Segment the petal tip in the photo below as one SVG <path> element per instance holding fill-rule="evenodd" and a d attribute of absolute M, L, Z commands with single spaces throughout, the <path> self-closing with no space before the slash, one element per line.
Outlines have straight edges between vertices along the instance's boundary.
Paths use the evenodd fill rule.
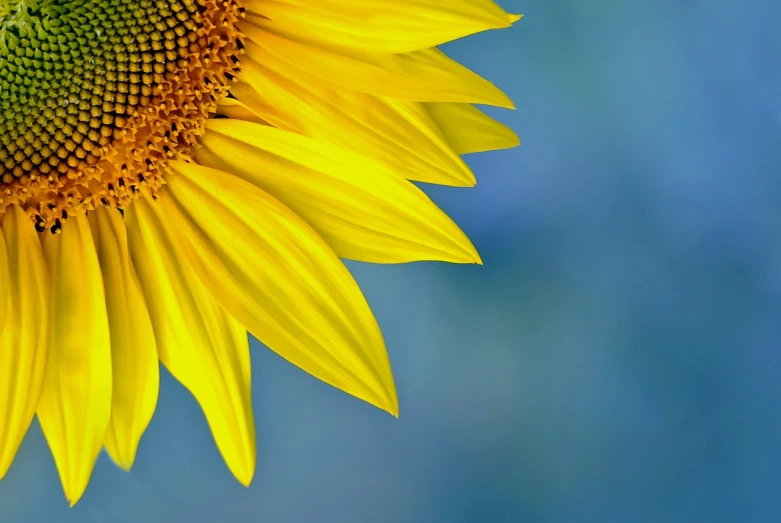
<path fill-rule="evenodd" d="M 458 261 L 458 263 L 467 264 L 483 265 L 482 260 L 477 250 L 471 241 L 467 238 L 465 242 L 460 245 L 461 249 L 461 253 L 462 257 Z"/>
<path fill-rule="evenodd" d="M 522 19 L 524 15 L 520 14 L 509 14 L 508 12 L 508 17 L 511 25 L 517 22 Z"/>
<path fill-rule="evenodd" d="M 134 463 L 136 455 L 134 449 L 128 449 L 128 452 L 124 452 L 119 449 L 117 445 L 112 445 L 107 442 L 104 445 L 105 450 L 115 465 L 123 471 L 129 473 Z"/>
<path fill-rule="evenodd" d="M 394 418 L 398 419 L 399 415 L 399 407 L 397 398 L 396 399 L 395 393 L 392 399 L 390 404 L 382 409 L 391 414 Z"/>
<path fill-rule="evenodd" d="M 445 246 L 430 258 L 425 258 L 425 260 L 432 261 L 436 261 L 454 264 L 458 264 L 467 265 L 471 264 L 482 265 L 482 261 L 474 246 L 468 238 L 463 237 L 455 242 Z"/>
<path fill-rule="evenodd" d="M 521 146 L 521 141 L 519 137 L 515 132 L 511 131 L 510 130 L 511 134 L 509 135 L 508 136 L 508 140 L 506 145 L 506 149 L 510 149 L 515 148 Z"/>
<path fill-rule="evenodd" d="M 76 491 L 76 495 L 71 495 L 66 489 L 65 493 L 68 503 L 70 508 L 73 508 L 81 499 L 86 489 L 86 485 L 82 488 L 80 488 Z"/>
<path fill-rule="evenodd" d="M 77 495 L 71 495 L 66 489 L 65 494 L 65 496 L 70 508 L 73 508 L 80 500 L 83 495 L 84 491 L 85 490 L 81 490 Z"/>
<path fill-rule="evenodd" d="M 473 174 L 472 176 L 454 177 L 446 179 L 433 180 L 429 179 L 424 180 L 420 179 L 414 179 L 410 178 L 411 181 L 458 188 L 471 188 L 477 186 L 477 180 Z"/>
<path fill-rule="evenodd" d="M 369 404 L 386 412 L 397 418 L 398 418 L 399 408 L 397 392 L 392 374 L 379 381 L 380 389 L 375 388 L 372 394 L 364 396 L 358 396 Z"/>
<path fill-rule="evenodd" d="M 134 460 L 130 460 L 128 461 L 122 460 L 124 461 L 115 461 L 115 463 L 123 472 L 128 473 L 130 472 L 134 463 Z"/>
<path fill-rule="evenodd" d="M 390 414 L 396 418 L 398 418 L 399 408 L 398 403 L 397 392 L 396 394 L 395 383 L 390 390 L 386 390 L 381 402 L 374 403 L 377 407 L 381 409 Z"/>
<path fill-rule="evenodd" d="M 516 107 L 513 101 L 503 92 L 497 88 L 498 94 L 494 101 L 495 106 L 504 109 L 512 110 L 516 110 Z"/>
<path fill-rule="evenodd" d="M 73 508 L 81 499 L 86 489 L 86 485 L 82 486 L 73 491 L 69 489 L 64 488 L 65 496 L 70 508 Z"/>
<path fill-rule="evenodd" d="M 460 176 L 458 176 L 457 181 L 458 185 L 453 185 L 459 187 L 473 187 L 477 184 L 477 180 L 475 175 L 472 169 L 465 164 L 463 164 L 463 168 Z"/>
<path fill-rule="evenodd" d="M 80 500 L 83 496 L 89 484 L 92 469 L 90 467 L 86 478 L 84 478 L 77 476 L 71 478 L 69 482 L 65 478 L 61 476 L 61 481 L 64 494 L 68 502 L 70 507 L 74 507 Z"/>
<path fill-rule="evenodd" d="M 55 463 L 57 466 L 60 477 L 61 485 L 64 495 L 71 508 L 81 499 L 89 485 L 90 480 L 94 466 L 94 459 L 90 459 L 89 463 L 83 463 L 86 467 L 75 469 L 61 467 L 59 462 L 55 459 Z"/>
<path fill-rule="evenodd" d="M 252 437 L 248 440 L 244 450 L 246 455 L 242 458 L 237 456 L 230 458 L 223 453 L 223 456 L 229 469 L 237 481 L 246 488 L 250 486 L 253 480 L 256 466 L 256 453 L 254 441 L 254 429 Z"/>
<path fill-rule="evenodd" d="M 249 475 L 236 476 L 237 481 L 243 486 L 243 487 L 248 488 L 250 487 L 254 477 L 254 470 L 250 470 L 248 474 Z"/>

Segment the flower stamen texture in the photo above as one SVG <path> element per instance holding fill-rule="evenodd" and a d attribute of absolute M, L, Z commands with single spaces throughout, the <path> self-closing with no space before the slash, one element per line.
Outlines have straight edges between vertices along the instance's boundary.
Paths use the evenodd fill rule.
<path fill-rule="evenodd" d="M 34 221 L 37 229 L 58 232 L 68 216 L 102 206 L 125 208 L 144 185 L 154 193 L 162 182 L 161 174 L 168 159 L 189 157 L 207 118 L 215 114 L 217 101 L 225 96 L 238 68 L 242 36 L 236 28 L 240 15 L 239 5 L 233 0 L 20 0 L 0 2 L 0 214 L 11 204 L 19 204 Z"/>

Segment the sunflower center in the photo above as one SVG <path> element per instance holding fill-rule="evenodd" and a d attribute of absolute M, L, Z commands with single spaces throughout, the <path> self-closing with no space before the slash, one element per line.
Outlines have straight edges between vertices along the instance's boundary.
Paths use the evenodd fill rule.
<path fill-rule="evenodd" d="M 207 118 L 214 114 L 217 100 L 225 95 L 237 70 L 242 36 L 235 27 L 241 12 L 237 0 L 0 0 L 0 213 L 10 204 L 21 204 L 39 228 L 57 232 L 68 215 L 93 209 L 98 205 L 122 207 L 129 204 L 143 186 L 154 192 L 163 182 L 161 176 L 168 158 L 189 156 Z"/>

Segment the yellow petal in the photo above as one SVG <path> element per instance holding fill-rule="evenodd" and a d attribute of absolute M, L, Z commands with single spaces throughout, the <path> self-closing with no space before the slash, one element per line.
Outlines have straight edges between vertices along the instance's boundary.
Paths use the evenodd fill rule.
<path fill-rule="evenodd" d="M 315 2 L 302 2 L 298 0 L 249 0 L 244 3 L 250 12 L 264 17 L 264 27 L 271 27 L 294 39 L 322 45 L 330 44 L 367 50 L 372 52 L 393 54 L 413 51 L 436 46 L 468 35 L 487 30 L 508 27 L 520 17 L 507 14 L 491 0 L 362 0 L 319 0 Z"/>
<path fill-rule="evenodd" d="M 223 98 L 217 102 L 217 114 L 231 118 L 249 121 L 264 124 L 268 123 L 244 104 L 238 100 L 233 98 Z"/>
<path fill-rule="evenodd" d="M 300 128 L 294 116 L 289 114 L 285 111 L 279 111 L 247 83 L 241 82 L 235 82 L 231 87 L 231 94 L 239 99 L 241 104 L 257 118 L 278 128 L 294 132 L 300 132 Z M 235 110 L 230 117 L 249 121 L 254 121 L 249 117 L 239 116 Z M 248 59 L 242 61 L 242 67 L 245 68 Z"/>
<path fill-rule="evenodd" d="M 304 77 L 286 78 L 283 72 L 274 71 L 248 58 L 242 61 L 242 79 L 254 87 L 247 89 L 243 83 L 239 83 L 240 90 L 232 89 L 232 93 L 251 107 L 253 98 L 260 92 L 276 110 L 287 115 L 293 124 L 285 128 L 346 148 L 357 150 L 396 171 L 402 176 L 412 180 L 458 186 L 474 186 L 474 174 L 451 148 L 447 139 L 423 104 L 404 100 L 381 99 L 371 95 L 341 88 Z"/>
<path fill-rule="evenodd" d="M 426 104 L 427 108 L 442 130 L 453 150 L 459 154 L 463 154 L 512 148 L 520 145 L 519 138 L 510 128 L 491 118 L 475 107 L 469 104 L 463 104 L 442 102 Z"/>
<path fill-rule="evenodd" d="M 203 410 L 217 445 L 229 469 L 242 484 L 249 485 L 253 477 L 256 459 L 255 430 L 251 399 L 251 375 L 249 349 L 246 330 L 214 302 L 197 279 L 171 239 L 171 233 L 163 222 L 171 222 L 171 217 L 157 215 L 158 205 L 139 197 L 125 212 L 131 254 L 148 306 L 161 360 L 175 378 L 191 392 Z"/>
<path fill-rule="evenodd" d="M 168 177 L 168 185 L 161 191 L 159 201 L 167 217 L 175 223 L 182 243 L 191 253 L 188 259 L 206 286 L 220 303 L 263 343 L 296 365 L 326 382 L 396 415 L 398 410 L 394 384 L 382 337 L 376 322 L 357 285 L 347 270 L 330 248 L 305 222 L 271 196 L 245 181 L 220 171 L 182 162 L 172 162 L 171 167 L 177 171 Z"/>
<path fill-rule="evenodd" d="M 283 72 L 289 78 L 312 76 L 322 82 L 340 87 L 370 94 L 423 102 L 442 101 L 476 103 L 512 108 L 512 103 L 507 96 L 492 84 L 446 56 L 440 51 L 434 48 L 402 54 L 384 55 L 369 53 L 356 49 L 330 50 L 297 42 L 263 29 L 254 24 L 258 17 L 248 17 L 248 21 L 240 24 L 241 30 L 248 36 L 247 54 L 251 59 L 275 71 Z"/>
<path fill-rule="evenodd" d="M 100 208 L 92 214 L 96 217 L 93 230 L 104 281 L 109 324 L 110 328 L 113 377 L 113 389 L 110 421 L 104 444 L 110 456 L 122 469 L 129 470 L 133 464 L 140 439 L 151 419 L 157 403 L 159 384 L 159 366 L 154 336 L 145 300 L 132 262 L 129 255 L 125 224 L 118 210 Z"/>
<path fill-rule="evenodd" d="M 420 260 L 439 260 L 460 263 L 479 263 L 479 256 L 463 232 L 419 189 L 409 182 L 362 156 L 303 136 L 243 121 L 216 120 L 210 122 L 202 143 L 210 154 L 206 162 L 249 181 L 275 197 L 304 219 L 323 237 L 339 256 L 356 260 L 383 263 L 396 263 Z"/>
<path fill-rule="evenodd" d="M 6 312 L 9 304 L 9 289 L 11 284 L 9 280 L 8 255 L 6 249 L 6 242 L 1 232 L 0 235 L 0 332 L 1 334 L 6 324 L 5 320 L 6 316 Z"/>
<path fill-rule="evenodd" d="M 5 320 L 5 328 L 0 339 L 0 479 L 5 475 L 29 427 L 35 413 L 43 381 L 47 358 L 48 304 L 48 276 L 41 246 L 28 216 L 16 205 L 6 210 L 2 220 L 2 231 L 7 248 L 9 273 L 8 310 Z"/>
<path fill-rule="evenodd" d="M 101 272 L 88 221 L 86 215 L 77 215 L 68 220 L 60 234 L 45 236 L 44 251 L 51 283 L 50 327 L 48 348 L 49 359 L 38 409 L 38 416 L 58 469 L 66 497 L 73 506 L 85 490 L 104 439 L 110 416 L 112 389 L 112 373 L 109 330 Z"/>

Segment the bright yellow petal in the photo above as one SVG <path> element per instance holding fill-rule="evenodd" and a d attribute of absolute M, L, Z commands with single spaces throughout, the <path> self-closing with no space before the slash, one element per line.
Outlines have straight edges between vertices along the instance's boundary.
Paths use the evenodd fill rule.
<path fill-rule="evenodd" d="M 7 248 L 9 267 L 8 311 L 5 321 L 6 326 L 0 339 L 0 479 L 7 472 L 34 416 L 44 377 L 47 357 L 47 334 L 49 322 L 48 305 L 48 276 L 41 246 L 28 216 L 17 206 L 11 206 L 2 218 L 2 231 Z"/>
<path fill-rule="evenodd" d="M 471 171 L 452 148 L 436 122 L 422 103 L 403 100 L 381 99 L 371 95 L 341 88 L 309 78 L 301 77 L 293 79 L 284 77 L 284 72 L 274 71 L 248 58 L 242 61 L 242 79 L 255 88 L 248 89 L 240 82 L 240 90 L 232 89 L 232 93 L 250 106 L 254 97 L 260 92 L 277 111 L 288 116 L 293 125 L 287 127 L 322 141 L 359 151 L 373 158 L 411 180 L 459 186 L 474 186 L 475 178 Z"/>
<path fill-rule="evenodd" d="M 127 235 L 124 222 L 118 210 L 99 208 L 95 213 L 93 230 L 104 281 L 111 340 L 111 348 L 113 375 L 113 387 L 111 417 L 104 444 L 110 456 L 122 469 L 129 470 L 133 464 L 140 439 L 151 419 L 157 403 L 159 384 L 159 366 L 154 336 L 145 300 L 128 250 Z"/>
<path fill-rule="evenodd" d="M 386 171 L 367 158 L 307 137 L 247 122 L 224 120 L 210 121 L 202 143 L 210 154 L 207 163 L 218 157 L 216 167 L 235 174 L 268 192 L 303 218 L 323 237 L 339 256 L 356 260 L 383 263 L 395 263 L 422 260 L 440 260 L 461 263 L 475 263 L 480 261 L 475 249 L 460 229 L 416 186 L 391 172 Z"/>
<path fill-rule="evenodd" d="M 384 55 L 369 53 L 355 49 L 330 50 L 290 40 L 254 25 L 257 17 L 250 17 L 239 25 L 249 39 L 247 43 L 247 55 L 253 60 L 275 71 L 284 72 L 285 76 L 292 79 L 311 76 L 327 84 L 370 94 L 423 102 L 442 101 L 476 103 L 512 108 L 512 102 L 497 87 L 451 59 L 435 48 L 402 54 Z"/>
<path fill-rule="evenodd" d="M 268 123 L 244 104 L 238 100 L 233 98 L 223 98 L 217 102 L 217 114 L 231 118 L 254 122 L 264 124 Z"/>
<path fill-rule="evenodd" d="M 265 18 L 263 26 L 273 28 L 295 39 L 321 45 L 329 44 L 367 50 L 372 52 L 393 54 L 414 51 L 431 47 L 482 31 L 508 27 L 521 17 L 507 14 L 491 0 L 347 0 L 319 0 L 315 2 L 302 2 L 298 0 L 249 0 L 244 3 L 250 12 Z"/>
<path fill-rule="evenodd" d="M 1 334 L 6 325 L 5 319 L 6 317 L 6 312 L 9 305 L 8 297 L 10 285 L 9 279 L 8 256 L 6 248 L 6 242 L 1 232 L 0 235 L 0 334 Z"/>
<path fill-rule="evenodd" d="M 300 218 L 265 192 L 234 176 L 194 164 L 173 161 L 170 166 L 177 171 L 168 177 L 168 184 L 160 193 L 159 201 L 167 217 L 175 223 L 183 245 L 190 251 L 189 261 L 212 294 L 254 335 L 269 347 L 299 367 L 328 383 L 397 415 L 397 399 L 389 362 L 378 326 L 355 281 L 327 244 Z"/>
<path fill-rule="evenodd" d="M 110 416 L 112 389 L 111 349 L 103 283 L 97 255 L 86 215 L 78 215 L 69 219 L 61 234 L 45 236 L 44 250 L 51 282 L 50 330 L 49 335 L 49 359 L 38 409 L 38 416 L 56 463 L 66 497 L 73 506 L 85 490 L 104 439 Z"/>
<path fill-rule="evenodd" d="M 139 198 L 125 211 L 130 250 L 148 306 L 161 360 L 175 378 L 191 392 L 203 410 L 217 445 L 229 469 L 242 484 L 249 485 L 254 474 L 256 455 L 254 418 L 252 414 L 250 357 L 246 330 L 223 310 L 206 292 L 171 239 L 171 234 L 163 222 L 170 222 L 172 217 L 156 215 L 157 204 L 150 204 L 143 198 Z"/>
<path fill-rule="evenodd" d="M 453 150 L 459 154 L 473 153 L 512 148 L 520 145 L 520 141 L 516 133 L 503 124 L 489 117 L 471 104 L 445 103 L 426 103 L 427 108 L 442 130 Z"/>
<path fill-rule="evenodd" d="M 238 98 L 239 102 L 257 118 L 278 128 L 294 132 L 300 132 L 300 128 L 295 116 L 278 110 L 273 106 L 252 87 L 248 84 L 240 81 L 235 83 L 231 87 L 231 94 Z M 227 115 L 231 117 L 253 122 L 251 118 L 239 116 L 235 110 L 233 115 Z M 242 61 L 242 65 L 243 69 L 247 69 L 249 60 Z"/>

